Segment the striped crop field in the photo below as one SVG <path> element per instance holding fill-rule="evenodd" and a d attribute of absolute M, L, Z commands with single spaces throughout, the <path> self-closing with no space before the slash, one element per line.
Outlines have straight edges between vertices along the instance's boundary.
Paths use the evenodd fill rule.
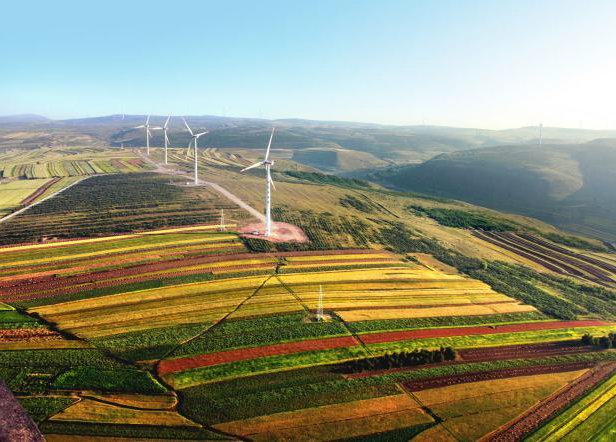
<path fill-rule="evenodd" d="M 34 195 L 37 197 L 41 195 L 36 195 L 41 189 L 46 190 L 46 185 L 52 183 L 52 179 L 36 179 L 24 180 L 17 179 L 4 182 L 0 181 L 0 216 L 8 213 L 34 201 L 33 197 L 30 201 L 29 198 Z"/>
<path fill-rule="evenodd" d="M 586 253 L 577 252 L 555 244 L 547 240 L 531 234 L 522 234 L 491 232 L 473 232 L 474 236 L 502 249 L 520 256 L 542 266 L 555 273 L 593 282 L 606 287 L 616 287 L 616 264 L 598 258 Z"/>
<path fill-rule="evenodd" d="M 139 172 L 139 160 L 103 157 L 85 161 L 50 159 L 52 167 L 72 168 L 71 173 L 96 174 L 0 226 L 0 237 L 7 240 L 0 250 L 0 375 L 49 440 L 96 437 L 101 440 L 294 440 L 298 439 L 463 440 L 488 439 L 505 427 L 517 428 L 529 410 L 553 410 L 531 425 L 539 440 L 576 439 L 592 434 L 593 427 L 610 429 L 616 352 L 606 343 L 616 336 L 616 326 L 611 316 L 596 313 L 603 305 L 585 303 L 596 310 L 553 310 L 576 296 L 590 296 L 587 289 L 548 301 L 548 278 L 532 292 L 525 284 L 532 278 L 508 279 L 506 271 L 523 271 L 516 267 L 496 267 L 500 272 L 486 273 L 494 263 L 468 259 L 422 239 L 413 238 L 396 248 L 402 225 L 378 224 L 363 244 L 326 242 L 271 244 L 241 237 L 234 229 L 247 223 L 239 208 L 204 188 L 186 187 L 164 175 Z M 248 160 L 225 151 L 206 149 L 199 161 L 221 168 L 240 167 Z M 55 180 L 31 199 L 35 201 L 76 176 Z M 575 416 L 551 406 L 555 403 L 577 406 Z M 97 202 L 97 211 L 81 202 L 87 195 Z M 110 175 L 124 163 L 133 173 Z M 390 234 L 394 238 L 388 247 L 375 241 Z M 323 218 L 327 228 L 337 232 L 332 216 Z M 609 303 L 611 293 L 602 288 L 596 294 Z M 221 229 L 217 221 L 222 209 L 228 223 Z M 609 267 L 611 259 L 588 256 Z M 344 236 L 357 230 L 349 220 Z M 14 163 L 30 164 L 25 156 Z"/>

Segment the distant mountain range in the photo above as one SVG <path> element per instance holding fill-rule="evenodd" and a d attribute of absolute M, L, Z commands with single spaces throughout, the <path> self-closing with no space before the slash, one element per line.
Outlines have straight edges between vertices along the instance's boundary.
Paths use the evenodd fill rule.
<path fill-rule="evenodd" d="M 494 130 L 459 128 L 439 126 L 393 126 L 351 122 L 292 119 L 267 120 L 263 119 L 226 117 L 204 115 L 185 117 L 191 126 L 198 129 L 206 128 L 212 132 L 200 140 L 200 145 L 212 147 L 264 148 L 272 125 L 278 127 L 272 148 L 295 150 L 294 158 L 298 161 L 330 172 L 346 172 L 362 169 L 382 168 L 390 165 L 422 162 L 443 153 L 501 145 L 537 144 L 538 126 L 504 130 Z M 142 147 L 145 143 L 143 130 L 131 129 L 145 122 L 146 115 L 116 115 L 98 117 L 60 120 L 49 120 L 39 116 L 22 116 L 0 117 L 0 136 L 12 130 L 25 130 L 47 134 L 63 134 L 63 139 L 71 138 L 66 135 L 86 135 L 98 143 L 115 146 Z M 599 138 L 616 138 L 616 131 L 600 131 L 544 127 L 544 142 L 552 144 L 586 142 Z M 170 137 L 173 145 L 185 147 L 190 139 L 180 117 L 173 117 L 170 123 Z M 151 124 L 162 125 L 167 116 L 151 116 Z M 154 132 L 153 145 L 162 145 L 161 132 Z M 7 145 L 0 140 L 0 147 Z"/>
<path fill-rule="evenodd" d="M 372 174 L 373 179 L 401 189 L 418 191 L 450 197 L 501 210 L 529 215 L 569 230 L 616 240 L 616 139 L 598 139 L 587 143 L 534 145 L 512 145 L 475 149 L 441 154 L 422 164 L 389 168 Z"/>

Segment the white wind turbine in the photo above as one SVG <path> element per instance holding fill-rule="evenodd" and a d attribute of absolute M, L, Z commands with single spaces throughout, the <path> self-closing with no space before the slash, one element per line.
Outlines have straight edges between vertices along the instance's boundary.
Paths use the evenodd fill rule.
<path fill-rule="evenodd" d="M 164 138 L 164 148 L 165 146 L 164 155 L 164 162 L 166 166 L 168 163 L 168 157 L 167 152 L 169 141 L 167 133 L 168 125 L 170 119 L 170 115 L 169 115 L 163 127 L 153 127 L 150 129 L 155 130 L 163 130 Z"/>
<path fill-rule="evenodd" d="M 194 143 L 194 184 L 197 185 L 198 183 L 198 161 L 197 163 L 198 155 L 198 138 L 208 133 L 208 130 L 197 134 L 193 133 L 191 129 L 183 117 L 184 124 L 190 133 L 192 137 L 191 141 L 189 143 L 187 151 L 187 157 L 190 150 L 190 146 Z"/>
<path fill-rule="evenodd" d="M 271 233 L 271 193 L 270 186 L 272 186 L 275 191 L 275 186 L 271 177 L 271 173 L 270 169 L 274 162 L 269 160 L 270 149 L 274 133 L 275 128 L 272 129 L 264 160 L 247 167 L 240 171 L 243 172 L 248 170 L 259 166 L 264 165 L 266 170 L 266 231 L 265 235 L 270 237 Z"/>
<path fill-rule="evenodd" d="M 145 124 L 140 126 L 134 127 L 134 129 L 145 128 L 146 136 L 146 140 L 147 154 L 149 157 L 149 143 L 151 134 L 150 132 L 150 128 L 151 126 L 149 125 L 150 115 L 148 115 Z"/>

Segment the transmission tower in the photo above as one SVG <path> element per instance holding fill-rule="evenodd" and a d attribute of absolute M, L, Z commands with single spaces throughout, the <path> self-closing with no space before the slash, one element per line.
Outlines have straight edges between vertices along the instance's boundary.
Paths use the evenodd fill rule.
<path fill-rule="evenodd" d="M 318 321 L 322 321 L 324 320 L 323 309 L 323 300 L 322 285 L 320 285 L 319 288 L 319 300 L 317 312 L 317 319 Z"/>

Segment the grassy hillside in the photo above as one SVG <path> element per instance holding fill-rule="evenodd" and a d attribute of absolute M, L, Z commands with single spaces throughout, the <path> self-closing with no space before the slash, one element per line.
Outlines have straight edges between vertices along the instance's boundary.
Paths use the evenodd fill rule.
<path fill-rule="evenodd" d="M 378 174 L 377 178 L 401 188 L 432 193 L 455 198 L 495 208 L 529 215 L 573 231 L 581 232 L 614 240 L 616 236 L 616 195 L 613 191 L 616 185 L 616 173 L 612 167 L 616 160 L 616 140 L 604 139 L 582 144 L 501 146 L 443 154 L 418 166 L 403 167 Z"/>

